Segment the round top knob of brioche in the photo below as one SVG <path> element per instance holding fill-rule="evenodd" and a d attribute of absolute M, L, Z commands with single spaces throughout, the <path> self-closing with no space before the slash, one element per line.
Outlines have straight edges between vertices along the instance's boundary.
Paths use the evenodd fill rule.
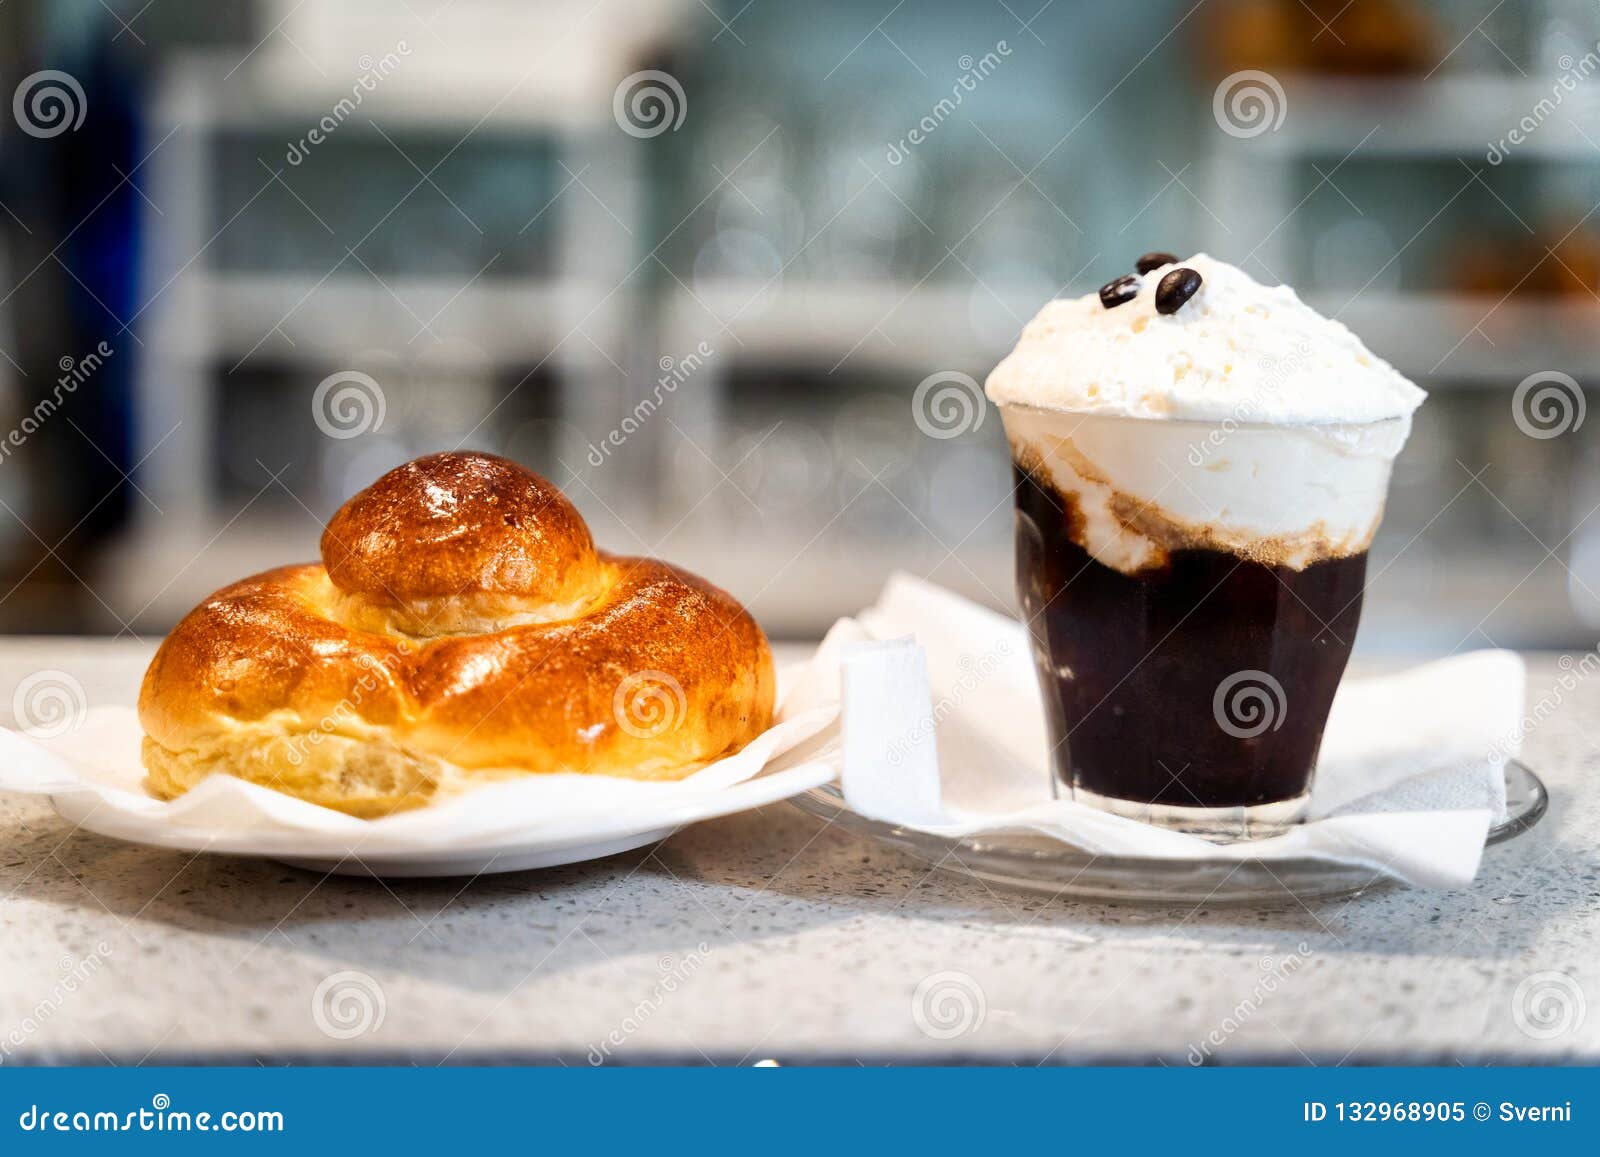
<path fill-rule="evenodd" d="M 329 521 L 321 540 L 322 561 L 331 581 L 341 591 L 376 604 L 412 608 L 479 595 L 550 607 L 552 616 L 593 596 L 603 575 L 590 532 L 580 513 L 550 481 L 512 461 L 487 453 L 456 451 L 424 456 L 388 472 L 346 502 Z"/>

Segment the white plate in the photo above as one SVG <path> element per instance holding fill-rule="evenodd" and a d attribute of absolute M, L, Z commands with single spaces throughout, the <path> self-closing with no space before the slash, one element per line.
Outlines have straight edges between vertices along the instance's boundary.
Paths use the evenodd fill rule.
<path fill-rule="evenodd" d="M 157 801 L 146 792 L 139 752 L 143 734 L 133 709 L 117 705 L 98 706 L 60 735 L 30 737 L 0 728 L 0 789 L 47 796 L 61 818 L 81 829 L 123 841 L 182 852 L 265 857 L 319 872 L 378 877 L 472 876 L 554 866 L 607 856 L 660 841 L 687 824 L 757 808 L 816 788 L 837 776 L 837 702 L 822 702 L 788 715 L 735 752 L 674 783 L 577 774 L 510 777 L 423 807 L 368 822 L 231 776 L 213 775 L 174 801 Z"/>
<path fill-rule="evenodd" d="M 221 834 L 173 825 L 158 828 L 101 807 L 93 794 L 78 792 L 49 796 L 59 816 L 81 829 L 134 844 L 201 853 L 266 857 L 299 868 L 325 873 L 374 877 L 477 876 L 570 864 L 620 853 L 663 840 L 687 824 L 733 814 L 779 801 L 815 789 L 835 777 L 836 769 L 827 761 L 817 759 L 730 786 L 620 813 L 596 812 L 591 824 L 565 824 L 559 834 L 521 836 L 445 846 L 420 842 L 415 847 L 362 850 L 360 834 L 271 831 Z"/>

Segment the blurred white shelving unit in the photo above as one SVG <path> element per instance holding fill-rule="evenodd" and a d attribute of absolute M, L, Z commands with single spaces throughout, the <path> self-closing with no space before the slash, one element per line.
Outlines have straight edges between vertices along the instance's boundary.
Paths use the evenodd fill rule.
<path fill-rule="evenodd" d="M 859 359 L 926 374 L 928 367 L 984 368 L 1008 352 L 1015 335 L 983 340 L 970 324 L 973 290 L 962 285 L 819 282 L 771 286 L 758 282 L 727 282 L 669 295 L 662 345 L 666 351 L 687 350 L 706 337 L 738 352 L 778 360 L 789 358 L 835 362 Z M 1600 305 L 1571 298 L 1549 301 L 1489 295 L 1368 290 L 1359 294 L 1334 292 L 1308 294 L 1308 304 L 1350 326 L 1375 351 L 1412 377 L 1448 379 L 1466 385 L 1490 387 L 1513 384 L 1527 373 L 1531 361 L 1548 360 L 1553 349 L 1562 351 L 1567 372 L 1600 378 Z M 1006 292 L 996 291 L 1022 325 L 1039 307 L 1030 290 Z"/>
<path fill-rule="evenodd" d="M 917 432 L 911 403 L 918 383 L 937 369 L 957 370 L 981 378 L 1014 339 L 1014 331 L 984 342 L 971 324 L 972 286 L 931 280 L 919 283 L 882 280 L 816 280 L 793 276 L 775 279 L 709 278 L 666 290 L 660 313 L 659 341 L 661 354 L 678 358 L 704 341 L 718 352 L 696 379 L 707 387 L 674 399 L 673 423 L 689 438 L 712 437 L 754 422 L 769 423 L 763 430 L 744 429 L 744 439 L 802 434 L 815 444 L 832 446 L 831 470 L 842 479 L 831 497 L 818 499 L 819 525 L 779 518 L 739 535 L 749 555 L 728 562 L 749 568 L 749 590 L 766 592 L 756 605 L 767 626 L 781 633 L 817 634 L 832 620 L 818 606 L 859 607 L 874 602 L 887 576 L 898 568 L 925 575 L 982 602 L 1001 608 L 1012 602 L 1011 517 L 997 415 L 989 414 L 984 461 L 994 464 L 999 491 L 963 514 L 960 526 L 943 525 L 914 497 L 890 498 L 895 476 L 880 486 L 847 448 L 858 425 L 885 419 L 911 442 L 888 451 L 931 503 L 937 483 L 928 472 L 933 459 L 971 451 L 972 433 L 955 442 L 937 442 Z M 852 525 L 841 504 L 859 492 L 860 504 L 881 503 L 896 530 Z M 750 397 L 740 391 L 770 375 L 793 375 L 794 395 Z M 1009 295 L 1019 319 L 1037 309 L 1036 291 Z M 701 550 L 690 539 L 683 548 L 687 558 Z M 712 567 L 716 547 L 703 555 Z"/>
<path fill-rule="evenodd" d="M 257 564 L 307 555 L 316 546 L 314 519 L 254 502 L 241 511 L 219 501 L 214 480 L 219 403 L 229 369 L 257 360 L 304 369 L 304 391 L 284 403 L 309 405 L 312 386 L 334 370 L 359 367 L 362 353 L 391 349 L 413 357 L 420 329 L 429 367 L 448 366 L 453 356 L 495 374 L 544 367 L 560 391 L 559 410 L 574 427 L 606 429 L 631 357 L 628 276 L 636 259 L 624 222 L 640 219 L 638 151 L 612 120 L 612 87 L 686 8 L 677 0 L 637 0 L 624 28 L 576 21 L 557 4 L 459 0 L 455 5 L 424 5 L 431 20 L 394 43 L 395 12 L 322 2 L 268 4 L 270 34 L 248 57 L 184 54 L 169 61 L 149 102 L 148 139 L 155 147 L 141 174 L 148 190 L 141 346 L 135 386 L 135 431 L 140 485 L 162 512 L 145 502 L 126 538 L 105 558 L 101 580 L 110 606 L 142 627 L 170 622 L 195 596 Z M 396 62 L 390 75 L 361 93 L 359 112 L 337 111 L 338 132 L 353 137 L 375 123 L 393 138 L 423 130 L 459 140 L 475 134 L 545 143 L 565 169 L 609 190 L 603 206 L 571 181 L 555 212 L 553 267 L 538 275 L 379 278 L 353 257 L 320 275 L 232 269 L 214 257 L 222 229 L 249 226 L 216 219 L 217 143 L 227 133 L 260 131 L 295 142 L 351 96 L 353 83 L 387 53 Z M 290 169 L 278 155 L 258 174 L 263 190 Z M 462 399 L 484 408 L 458 417 L 464 431 L 495 398 Z M 339 69 L 317 67 L 316 60 L 344 62 Z"/>
<path fill-rule="evenodd" d="M 1578 82 L 1571 94 L 1558 91 L 1554 76 L 1471 75 L 1443 72 L 1427 78 L 1359 79 L 1293 75 L 1282 79 L 1289 111 L 1279 129 L 1239 142 L 1250 154 L 1283 160 L 1332 156 L 1336 160 L 1359 148 L 1364 156 L 1474 158 L 1483 164 L 1493 142 L 1485 136 L 1485 126 L 1500 126 L 1504 133 L 1527 116 L 1537 117 L 1540 123 L 1523 144 L 1514 146 L 1513 156 L 1530 160 L 1600 160 L 1595 129 L 1584 129 L 1582 120 L 1600 111 L 1600 97 Z M 1541 101 L 1551 101 L 1553 92 L 1560 103 L 1541 113 Z M 1565 115 L 1552 115 L 1558 107 Z"/>
<path fill-rule="evenodd" d="M 825 387 L 856 372 L 908 406 L 916 384 L 936 368 L 983 376 L 1038 307 L 1038 289 L 975 286 L 965 277 L 921 281 L 700 278 L 659 283 L 647 306 L 627 283 L 645 246 L 617 245 L 620 231 L 645 213 L 637 147 L 611 120 L 613 85 L 648 62 L 640 48 L 665 41 L 685 19 L 705 17 L 697 0 L 636 0 L 627 17 L 577 22 L 551 0 L 418 0 L 401 76 L 366 95 L 360 112 L 389 129 L 541 135 L 558 142 L 563 165 L 605 196 L 604 206 L 578 186 L 567 189 L 554 266 L 536 277 L 351 277 L 230 270 L 210 260 L 214 177 L 210 150 L 221 132 L 270 128 L 292 141 L 345 96 L 361 58 L 394 50 L 394 15 L 357 5 L 271 0 L 262 28 L 282 28 L 248 61 L 194 55 L 173 62 L 154 97 L 150 142 L 166 139 L 146 169 L 152 202 L 147 296 L 160 290 L 141 322 L 138 430 L 143 453 L 166 437 L 139 477 L 165 514 L 144 505 L 135 540 L 106 562 L 104 590 L 119 612 L 156 627 L 188 609 L 198 591 L 314 551 L 319 528 L 313 515 L 290 504 L 219 505 L 212 484 L 219 368 L 257 359 L 305 367 L 305 389 L 359 352 L 407 343 L 421 319 L 436 319 L 440 338 L 429 365 L 549 366 L 578 457 L 650 390 L 662 358 L 680 359 L 706 341 L 717 353 L 673 399 L 669 419 L 598 474 L 639 500 L 645 515 L 581 484 L 569 489 L 608 548 L 663 553 L 748 599 L 774 634 L 816 633 L 819 605 L 864 606 L 896 566 L 920 572 L 991 604 L 1009 601 L 1013 577 L 1006 537 L 924 533 L 894 497 L 874 493 L 904 533 L 887 535 L 841 523 L 818 537 L 803 519 L 753 518 L 723 467 L 715 439 L 748 436 L 729 419 L 749 402 L 730 383 L 798 369 Z M 1240 142 L 1215 133 L 1216 152 L 1200 166 L 1204 199 L 1288 223 L 1260 248 L 1262 264 L 1291 274 L 1297 166 L 1331 167 L 1352 150 L 1397 161 L 1483 158 L 1482 124 L 1512 125 L 1550 91 L 1535 79 L 1441 75 L 1424 82 L 1285 78 L 1291 113 L 1279 131 Z M 1569 373 L 1600 378 L 1600 327 L 1587 304 L 1375 290 L 1311 295 L 1314 306 L 1343 320 L 1407 374 L 1453 387 L 1507 388 L 1557 355 Z M 1403 595 L 1373 605 L 1411 645 L 1454 646 L 1477 614 L 1457 624 L 1436 560 L 1404 556 L 1383 581 Z M 1583 118 L 1551 118 L 1514 154 L 1520 163 L 1600 160 Z M 1555 567 L 1523 584 L 1524 598 L 1503 615 L 1528 640 L 1550 626 L 1537 604 L 1565 606 L 1564 578 Z M 1450 569 L 1502 594 L 1526 576 L 1521 556 L 1448 560 Z M 1397 609 L 1425 600 L 1437 607 L 1435 635 L 1421 641 Z M 980 447 L 939 442 L 940 453 L 976 452 Z M 1228 253 L 1236 242 L 1216 235 L 1206 245 Z M 745 521 L 719 521 L 722 501 Z M 691 450 L 668 427 L 704 441 Z M 302 54 L 343 68 L 310 69 Z"/>
<path fill-rule="evenodd" d="M 724 343 L 739 352 L 774 360 L 800 358 L 829 367 L 852 359 L 898 366 L 917 373 L 911 385 L 936 368 L 980 367 L 1004 354 L 1016 335 L 1012 333 L 984 342 L 973 331 L 971 311 L 975 286 L 947 282 L 773 281 L 725 279 L 670 293 L 664 314 L 663 343 L 668 351 L 692 348 L 699 339 L 729 335 Z M 1016 320 L 1016 330 L 1038 309 L 1037 291 L 1008 292 L 1000 288 L 998 296 Z"/>
<path fill-rule="evenodd" d="M 1600 81 L 1564 96 L 1550 78 L 1442 74 L 1426 78 L 1363 79 L 1292 76 L 1282 78 L 1284 117 L 1275 128 L 1240 138 L 1217 132 L 1203 167 L 1206 204 L 1241 207 L 1268 235 L 1250 251 L 1265 269 L 1292 271 L 1291 243 L 1309 195 L 1297 199 L 1297 176 L 1313 165 L 1324 183 L 1338 184 L 1332 173 L 1353 158 L 1399 163 L 1459 160 L 1463 185 L 1493 166 L 1487 156 L 1505 134 L 1531 116 L 1539 125 L 1501 158 L 1519 164 L 1600 163 Z M 1438 294 L 1405 295 L 1381 292 L 1355 306 L 1382 326 L 1384 315 L 1422 324 L 1425 335 L 1471 314 L 1479 303 Z M 1207 245 L 1226 252 L 1238 244 L 1214 214 L 1198 217 Z M 1575 311 L 1557 306 L 1556 330 L 1574 336 L 1580 357 L 1594 358 L 1595 346 L 1565 324 Z M 1410 372 L 1434 373 L 1432 362 L 1403 365 Z M 1475 377 L 1462 358 L 1453 375 Z"/>
<path fill-rule="evenodd" d="M 961 341 L 968 290 L 795 285 L 778 289 L 778 309 L 744 308 L 763 286 L 727 281 L 697 296 L 669 290 L 664 331 L 639 323 L 650 315 L 629 280 L 643 255 L 628 226 L 643 219 L 641 145 L 612 122 L 613 88 L 696 4 L 638 0 L 635 19 L 588 22 L 562 44 L 552 5 L 458 0 L 418 11 L 451 24 L 417 28 L 395 74 L 369 91 L 340 134 L 358 134 L 369 117 L 392 136 L 421 131 L 554 140 L 565 175 L 582 174 L 563 194 L 553 267 L 541 276 L 376 279 L 354 262 L 325 274 L 239 269 L 216 260 L 217 144 L 227 134 L 259 132 L 294 142 L 350 92 L 349 80 L 373 58 L 395 50 L 393 17 L 325 3 L 269 5 L 267 28 L 285 22 L 249 60 L 196 53 L 171 60 L 150 103 L 149 141 L 161 143 L 143 170 L 153 208 L 146 217 L 145 297 L 136 387 L 139 482 L 162 512 L 144 503 L 130 534 L 103 559 L 99 583 L 110 606 L 137 628 L 158 629 L 188 610 L 198 595 L 249 572 L 314 554 L 320 528 L 314 514 L 277 495 L 244 504 L 216 493 L 216 437 L 229 367 L 264 365 L 305 371 L 304 390 L 283 404 L 308 405 L 312 386 L 335 368 L 360 368 L 363 353 L 408 345 L 423 318 L 437 334 L 426 363 L 448 376 L 453 356 L 469 367 L 543 367 L 560 392 L 558 410 L 573 464 L 648 391 L 660 356 L 681 355 L 709 337 L 728 356 L 844 358 L 858 320 L 872 358 L 899 347 L 904 365 L 922 364 L 936 334 L 952 335 L 944 350 L 967 365 L 974 351 Z M 824 536 L 798 562 L 794 528 L 774 520 L 741 526 L 737 551 L 713 518 L 687 518 L 655 501 L 683 463 L 660 449 L 620 456 L 598 473 L 611 490 L 568 485 L 600 539 L 615 550 L 658 550 L 752 600 L 773 632 L 806 634 L 818 629 L 817 574 L 826 574 L 830 599 L 850 606 L 869 603 L 895 565 L 936 573 L 990 601 L 1010 595 L 1009 558 L 971 549 L 958 561 L 937 541 Z M 722 412 L 724 382 L 713 368 L 674 400 L 673 421 L 700 437 Z M 704 484 L 729 500 L 742 501 L 712 470 Z M 691 494 L 686 504 L 704 515 L 717 505 Z M 310 67 L 305 59 L 349 62 L 340 70 Z M 507 52 L 507 45 L 539 45 L 531 56 Z M 615 489 L 637 498 L 634 508 L 617 501 Z"/>
<path fill-rule="evenodd" d="M 1499 165 L 1517 166 L 1539 201 L 1563 186 L 1556 175 L 1599 164 L 1600 76 L 1560 89 L 1554 71 L 1528 76 L 1443 72 L 1427 77 L 1380 79 L 1282 76 L 1286 112 L 1277 128 L 1241 139 L 1215 133 L 1200 185 L 1205 202 L 1244 212 L 1266 238 L 1253 253 L 1264 269 L 1291 276 L 1298 269 L 1296 237 L 1311 216 L 1303 206 L 1348 160 L 1389 166 L 1457 164 L 1464 191 Z M 1350 326 L 1377 353 L 1436 393 L 1472 390 L 1511 398 L 1513 387 L 1533 371 L 1558 369 L 1585 383 L 1600 380 L 1600 300 L 1404 290 L 1378 286 L 1307 293 L 1310 305 Z M 1511 531 L 1492 548 L 1433 533 L 1421 549 L 1406 551 L 1378 581 L 1369 600 L 1367 638 L 1404 638 L 1407 646 L 1434 649 L 1481 646 L 1498 635 L 1525 645 L 1566 645 L 1577 608 L 1564 557 L 1577 567 L 1576 537 L 1553 559 L 1505 513 Z M 1567 478 L 1565 464 L 1548 478 L 1553 510 L 1571 506 L 1576 520 L 1588 509 L 1581 478 Z M 1496 461 L 1500 468 L 1553 471 L 1562 459 L 1536 441 L 1512 439 L 1524 464 Z M 1201 213 L 1207 244 L 1227 251 L 1238 244 L 1221 223 Z M 1446 505 L 1467 476 L 1441 471 L 1437 506 Z M 1504 201 L 1510 232 L 1529 228 Z M 1524 129 L 1520 143 L 1508 141 L 1513 127 Z M 1507 442 L 1486 441 L 1503 453 Z M 1599 574 L 1579 577 L 1600 585 Z"/>
<path fill-rule="evenodd" d="M 1369 290 L 1352 300 L 1351 295 L 1336 293 L 1312 295 L 1309 303 L 1349 325 L 1375 351 L 1411 377 L 1428 380 L 1433 388 L 1460 386 L 1509 389 L 1534 369 L 1550 368 L 1554 357 L 1562 370 L 1580 378 L 1600 379 L 1600 303 L 1568 298 L 1545 301 L 1489 295 L 1378 292 Z"/>

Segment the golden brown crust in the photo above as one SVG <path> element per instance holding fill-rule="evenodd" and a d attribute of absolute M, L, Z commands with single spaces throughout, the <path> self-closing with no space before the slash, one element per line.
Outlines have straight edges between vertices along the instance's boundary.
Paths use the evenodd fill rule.
<path fill-rule="evenodd" d="M 330 580 L 342 591 L 386 604 L 409 604 L 419 600 L 493 594 L 520 596 L 566 606 L 596 584 L 598 564 L 594 544 L 582 516 L 552 483 L 510 460 L 490 454 L 453 452 L 425 456 L 392 470 L 346 502 L 327 524 L 320 549 Z"/>
<path fill-rule="evenodd" d="M 223 588 L 191 612 L 164 641 L 145 676 L 139 704 L 151 790 L 170 798 L 215 771 L 228 771 L 358 815 L 384 814 L 481 781 L 532 773 L 569 772 L 674 780 L 743 745 L 770 725 L 775 683 L 767 641 L 753 619 L 730 595 L 661 561 L 596 554 L 580 517 L 554 487 L 512 464 L 483 455 L 437 455 L 402 468 L 352 500 L 331 522 L 323 545 L 330 564 L 282 567 Z M 428 618 L 452 609 L 451 583 L 462 584 L 457 598 L 520 622 L 474 633 L 428 632 Z M 437 512 L 453 501 L 462 530 L 452 533 Z M 426 493 L 436 506 L 408 510 Z M 516 473 L 539 483 L 518 491 Z"/>

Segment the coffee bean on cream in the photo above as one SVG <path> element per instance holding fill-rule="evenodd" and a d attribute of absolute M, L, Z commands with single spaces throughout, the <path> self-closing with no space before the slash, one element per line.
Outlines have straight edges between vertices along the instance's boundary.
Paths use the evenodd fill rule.
<path fill-rule="evenodd" d="M 1099 300 L 1105 309 L 1111 309 L 1130 301 L 1137 297 L 1140 287 L 1139 277 L 1131 275 L 1125 275 L 1102 285 L 1098 291 Z"/>
<path fill-rule="evenodd" d="M 1201 275 L 1192 268 L 1180 266 L 1163 275 L 1157 283 L 1155 302 L 1157 312 L 1164 315 L 1174 314 L 1198 292 L 1203 283 Z"/>
<path fill-rule="evenodd" d="M 1174 265 L 1179 261 L 1178 257 L 1172 254 L 1163 252 L 1151 252 L 1143 255 L 1137 259 L 1135 267 L 1139 274 L 1148 274 L 1164 266 Z"/>

